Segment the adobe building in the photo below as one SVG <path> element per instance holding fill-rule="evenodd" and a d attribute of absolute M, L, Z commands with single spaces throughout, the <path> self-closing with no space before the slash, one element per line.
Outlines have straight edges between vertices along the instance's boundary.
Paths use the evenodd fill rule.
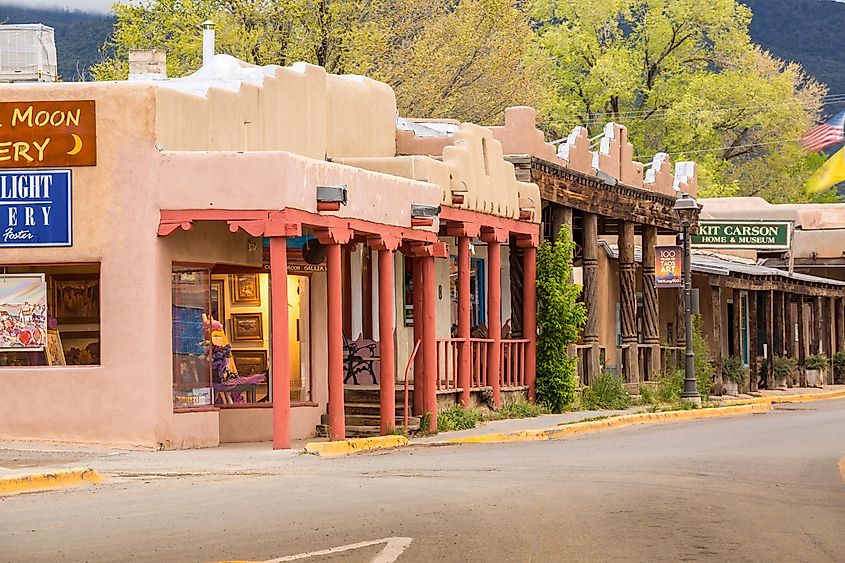
<path fill-rule="evenodd" d="M 257 67 L 217 54 L 192 76 L 168 80 L 156 72 L 132 73 L 135 80 L 106 83 L 13 84 L 0 86 L 0 202 L 2 206 L 0 378 L 10 391 L 1 398 L 0 437 L 7 439 L 52 439 L 163 448 L 209 447 L 224 442 L 270 440 L 282 448 L 323 428 L 333 439 L 360 432 L 390 433 L 396 425 L 416 423 L 403 414 L 437 413 L 438 404 L 487 400 L 495 407 L 511 395 L 533 396 L 535 344 L 534 265 L 539 236 L 540 202 L 538 186 L 517 180 L 491 130 L 462 123 L 442 158 L 397 155 L 395 95 L 387 85 L 357 76 L 334 76 L 313 65 Z M 524 337 L 516 339 L 506 328 L 511 312 L 509 266 L 515 260 L 521 263 L 526 283 L 520 286 Z"/>

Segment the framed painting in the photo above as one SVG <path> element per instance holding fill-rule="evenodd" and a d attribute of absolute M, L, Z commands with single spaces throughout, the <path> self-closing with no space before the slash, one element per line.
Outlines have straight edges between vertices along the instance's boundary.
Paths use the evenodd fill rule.
<path fill-rule="evenodd" d="M 232 342 L 257 341 L 263 341 L 263 322 L 262 313 L 233 313 L 231 316 Z"/>
<path fill-rule="evenodd" d="M 79 274 L 57 275 L 52 276 L 53 286 L 53 315 L 61 323 L 70 324 L 99 323 L 100 311 L 99 274 Z"/>
<path fill-rule="evenodd" d="M 212 279 L 210 283 L 210 306 L 212 318 L 222 323 L 225 321 L 225 291 L 225 282 L 221 279 Z"/>
<path fill-rule="evenodd" d="M 0 280 L 0 351 L 44 351 L 45 342 L 48 325 L 47 285 L 43 274 L 4 274 Z"/>
<path fill-rule="evenodd" d="M 266 373 L 268 369 L 268 355 L 266 350 L 233 350 L 232 355 L 238 375 L 244 377 L 259 374 Z"/>
<path fill-rule="evenodd" d="M 61 366 L 66 365 L 66 360 L 60 335 L 58 331 L 54 330 L 47 330 L 46 347 L 46 354 L 47 364 L 50 366 Z"/>
<path fill-rule="evenodd" d="M 231 281 L 232 303 L 260 305 L 261 301 L 258 274 L 252 273 L 246 274 L 235 274 L 231 275 Z"/>

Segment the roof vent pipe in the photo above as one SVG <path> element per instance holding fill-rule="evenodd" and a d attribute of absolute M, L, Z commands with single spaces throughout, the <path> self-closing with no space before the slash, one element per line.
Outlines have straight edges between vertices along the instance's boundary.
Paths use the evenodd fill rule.
<path fill-rule="evenodd" d="M 207 66 L 211 61 L 215 53 L 215 23 L 209 20 L 202 23 L 203 33 L 203 57 L 202 61 L 203 66 Z"/>

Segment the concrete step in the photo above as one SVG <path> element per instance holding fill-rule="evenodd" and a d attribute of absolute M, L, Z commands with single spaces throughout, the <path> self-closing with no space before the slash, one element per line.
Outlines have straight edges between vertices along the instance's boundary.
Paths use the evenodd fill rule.
<path fill-rule="evenodd" d="M 350 403 L 346 402 L 344 408 L 347 415 L 353 414 L 354 415 L 373 415 L 378 416 L 380 412 L 380 406 L 378 402 L 374 403 Z M 404 403 L 400 403 L 395 406 L 396 410 L 397 416 L 401 416 L 404 412 Z M 412 407 L 411 402 L 408 407 Z"/>
<path fill-rule="evenodd" d="M 372 437 L 381 435 L 379 426 L 368 426 L 346 426 L 346 438 L 365 437 Z M 319 436 L 324 437 L 328 436 L 328 426 L 324 424 L 317 425 L 317 432 Z M 414 426 L 409 425 L 409 432 L 413 433 L 419 431 L 419 425 L 418 423 Z M 403 427 L 398 422 L 397 429 L 401 429 Z"/>
<path fill-rule="evenodd" d="M 347 427 L 352 426 L 380 426 L 381 419 L 379 414 L 349 414 L 347 413 L 345 417 L 345 423 Z M 419 425 L 419 417 L 410 416 L 409 419 L 409 426 Z M 404 420 L 403 416 L 397 416 L 395 419 L 396 426 L 400 426 L 404 424 Z M 328 416 L 324 414 L 321 417 L 321 424 L 326 425 L 328 422 Z"/>
<path fill-rule="evenodd" d="M 378 404 L 380 396 L 380 389 L 376 386 L 346 386 L 344 389 L 344 399 L 346 403 L 373 403 Z M 400 388 L 398 385 L 395 393 L 397 405 L 403 403 L 404 399 L 404 388 Z M 413 390 L 409 390 L 409 401 L 412 402 L 413 398 Z"/>

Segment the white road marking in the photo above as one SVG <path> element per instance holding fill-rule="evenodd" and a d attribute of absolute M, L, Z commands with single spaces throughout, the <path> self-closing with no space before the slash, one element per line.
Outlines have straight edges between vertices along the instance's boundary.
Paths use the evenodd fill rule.
<path fill-rule="evenodd" d="M 261 563 L 281 563 L 300 560 L 363 548 L 384 543 L 386 545 L 376 557 L 372 559 L 371 563 L 394 563 L 404 551 L 408 548 L 412 541 L 412 538 L 400 537 L 392 537 L 341 546 L 328 549 L 292 555 L 275 559 L 268 560 Z"/>

